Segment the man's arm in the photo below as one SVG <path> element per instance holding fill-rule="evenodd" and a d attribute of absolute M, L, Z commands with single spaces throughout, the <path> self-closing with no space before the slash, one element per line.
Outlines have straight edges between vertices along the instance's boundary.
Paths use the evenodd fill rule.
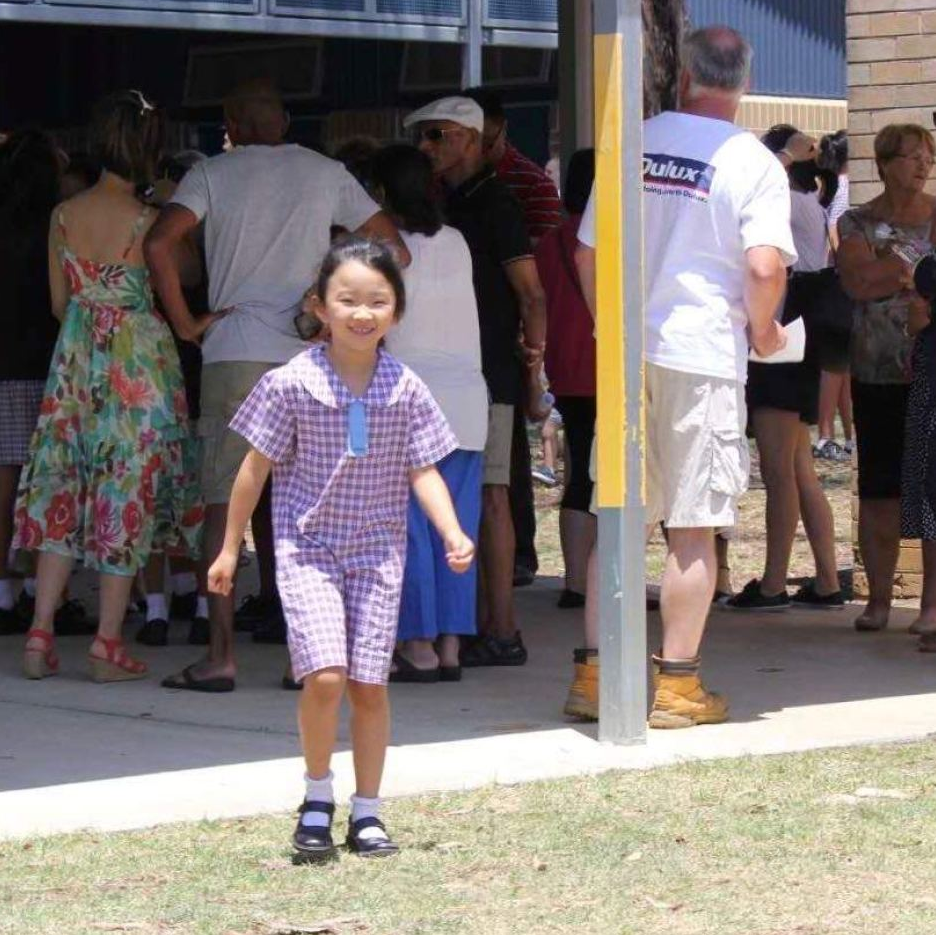
<path fill-rule="evenodd" d="M 759 356 L 766 357 L 781 349 L 786 343 L 786 336 L 783 328 L 774 316 L 783 299 L 786 285 L 786 269 L 780 250 L 771 246 L 758 246 L 748 249 L 745 254 L 744 303 L 749 322 L 750 342 Z"/>
<path fill-rule="evenodd" d="M 523 342 L 526 361 L 529 366 L 537 364 L 542 360 L 546 336 L 546 300 L 545 293 L 540 282 L 534 257 L 530 256 L 518 258 L 504 265 L 504 270 L 518 300 L 520 314 L 523 325 Z"/>
<path fill-rule="evenodd" d="M 189 209 L 173 204 L 164 207 L 144 240 L 144 255 L 151 274 L 154 286 L 166 315 L 180 339 L 197 343 L 208 327 L 220 316 L 209 313 L 193 316 L 183 293 L 178 261 L 178 257 L 185 248 L 185 241 L 195 230 L 199 222 L 196 216 Z"/>
<path fill-rule="evenodd" d="M 373 215 L 354 232 L 361 236 L 386 242 L 395 253 L 400 266 L 404 268 L 410 264 L 411 260 L 410 254 L 399 234 L 397 227 L 385 212 L 380 211 Z"/>
<path fill-rule="evenodd" d="M 589 311 L 595 322 L 597 317 L 596 290 L 596 253 L 595 249 L 579 241 L 575 253 L 575 263 L 578 273 L 581 288 Z"/>

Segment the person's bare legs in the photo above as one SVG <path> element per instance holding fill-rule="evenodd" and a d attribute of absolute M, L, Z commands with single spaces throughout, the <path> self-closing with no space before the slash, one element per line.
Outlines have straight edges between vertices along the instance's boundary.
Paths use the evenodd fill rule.
<path fill-rule="evenodd" d="M 304 677 L 298 704 L 298 726 L 307 775 L 314 778 L 323 778 L 329 774 L 331 757 L 336 743 L 341 704 L 346 684 L 346 669 L 337 667 L 319 670 Z"/>
<path fill-rule="evenodd" d="M 99 577 L 100 583 L 99 601 L 100 605 L 97 636 L 107 639 L 120 639 L 133 584 L 133 576 L 101 573 Z M 38 585 L 37 587 L 37 604 L 38 602 Z M 105 655 L 99 651 L 97 655 Z"/>
<path fill-rule="evenodd" d="M 357 797 L 376 799 L 379 794 L 390 731 L 389 700 L 386 686 L 359 682 L 348 679 L 347 692 L 351 708 L 351 720 L 350 724 Z"/>
<path fill-rule="evenodd" d="M 820 374 L 820 385 L 818 407 L 818 434 L 820 439 L 835 439 L 835 427 L 834 423 L 836 411 L 839 407 L 842 390 L 842 384 L 849 382 L 847 374 L 834 373 L 822 370 Z"/>
<path fill-rule="evenodd" d="M 733 593 L 729 560 L 729 539 L 723 535 L 716 534 L 715 541 L 717 567 L 716 594 L 729 595 Z"/>
<path fill-rule="evenodd" d="M 455 634 L 442 634 L 437 639 L 434 646 L 439 665 L 448 668 L 453 668 L 459 666 L 459 657 L 461 642 L 460 637 Z"/>
<path fill-rule="evenodd" d="M 550 419 L 548 417 L 543 424 L 541 431 L 541 438 L 543 454 L 543 465 L 555 473 L 558 457 L 558 425 Z"/>
<path fill-rule="evenodd" d="M 143 571 L 143 581 L 146 594 L 163 594 L 165 589 L 165 553 L 161 552 L 151 552 Z"/>
<path fill-rule="evenodd" d="M 251 529 L 257 556 L 259 579 L 260 597 L 269 600 L 276 596 L 274 545 L 273 541 L 271 483 L 268 481 L 251 519 Z"/>
<path fill-rule="evenodd" d="M 480 575 L 483 579 L 484 614 L 479 624 L 479 633 L 503 639 L 512 639 L 516 632 L 513 609 L 513 577 L 515 550 L 515 538 L 508 493 L 509 488 L 505 485 L 483 485 L 482 490 L 482 510 L 480 528 Z"/>
<path fill-rule="evenodd" d="M 559 533 L 565 571 L 565 588 L 580 594 L 585 594 L 589 556 L 597 539 L 597 518 L 589 512 L 562 508 L 559 517 Z"/>
<path fill-rule="evenodd" d="M 801 516 L 814 558 L 816 573 L 816 592 L 822 597 L 840 590 L 835 553 L 835 531 L 832 511 L 820 482 L 816 474 L 810 436 L 808 427 L 801 423 L 795 454 L 795 473 Z"/>
<path fill-rule="evenodd" d="M 36 597 L 32 625 L 31 629 L 39 629 L 51 634 L 53 630 L 55 613 L 61 597 L 67 585 L 73 564 L 72 557 L 48 552 L 39 552 L 37 562 Z M 38 643 L 29 647 L 32 648 L 42 648 Z"/>
<path fill-rule="evenodd" d="M 693 660 L 698 654 L 715 588 L 717 566 L 713 528 L 667 528 L 668 549 L 660 596 L 663 631 L 662 658 L 669 660 Z"/>
<path fill-rule="evenodd" d="M 853 412 L 850 374 L 847 372 L 841 375 L 842 379 L 838 403 L 839 416 L 842 423 L 844 438 L 847 444 L 852 444 L 854 437 L 854 431 Z"/>
<path fill-rule="evenodd" d="M 873 499 L 859 498 L 859 547 L 867 576 L 869 589 L 869 599 L 864 610 L 855 622 L 870 629 L 886 626 L 893 596 L 893 585 L 900 545 L 900 498 Z"/>
<path fill-rule="evenodd" d="M 801 424 L 797 413 L 767 408 L 759 408 L 752 411 L 751 417 L 760 459 L 760 472 L 766 488 L 766 551 L 764 571 L 760 585 L 761 593 L 767 597 L 775 596 L 786 589 L 786 578 L 800 511 L 794 466 L 796 446 Z"/>
<path fill-rule="evenodd" d="M 600 603 L 597 550 L 594 545 L 588 555 L 587 564 L 586 589 L 585 593 L 586 597 L 584 612 L 584 648 L 597 650 L 599 637 Z"/>
<path fill-rule="evenodd" d="M 936 634 L 936 541 L 924 541 L 922 542 L 923 564 L 923 585 L 919 614 L 912 624 L 913 632 L 926 635 Z"/>

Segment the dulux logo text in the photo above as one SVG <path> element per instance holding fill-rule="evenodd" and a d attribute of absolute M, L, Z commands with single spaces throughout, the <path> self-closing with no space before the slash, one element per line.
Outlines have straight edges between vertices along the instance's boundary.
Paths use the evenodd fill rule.
<path fill-rule="evenodd" d="M 662 185 L 692 190 L 701 194 L 709 195 L 716 168 L 704 162 L 665 154 L 645 153 L 643 159 L 643 179 L 645 185 Z"/>

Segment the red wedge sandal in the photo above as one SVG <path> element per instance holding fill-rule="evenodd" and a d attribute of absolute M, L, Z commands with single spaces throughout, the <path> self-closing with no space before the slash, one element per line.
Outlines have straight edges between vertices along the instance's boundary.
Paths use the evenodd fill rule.
<path fill-rule="evenodd" d="M 26 678 L 36 680 L 58 674 L 59 668 L 59 661 L 55 648 L 53 634 L 44 630 L 33 628 L 26 633 L 27 645 L 24 652 L 23 669 Z M 29 647 L 30 641 L 37 641 L 42 643 L 41 647 Z"/>
<path fill-rule="evenodd" d="M 148 670 L 144 662 L 129 657 L 121 638 L 105 638 L 99 635 L 94 640 L 88 657 L 93 681 L 101 683 L 142 679 L 146 677 Z M 106 656 L 96 655 L 93 651 L 96 645 L 104 647 Z"/>

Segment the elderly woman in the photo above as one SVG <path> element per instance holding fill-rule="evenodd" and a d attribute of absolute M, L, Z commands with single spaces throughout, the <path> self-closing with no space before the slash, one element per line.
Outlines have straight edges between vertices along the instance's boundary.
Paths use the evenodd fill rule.
<path fill-rule="evenodd" d="M 853 336 L 851 366 L 854 413 L 858 452 L 859 544 L 869 583 L 869 603 L 854 623 L 858 631 L 882 630 L 888 622 L 901 530 L 901 478 L 912 344 L 909 323 L 927 306 L 912 290 L 909 269 L 898 253 L 901 243 L 928 246 L 932 238 L 936 200 L 923 191 L 933 166 L 936 144 L 928 130 L 915 124 L 891 124 L 882 129 L 875 138 L 874 152 L 884 191 L 868 203 L 845 213 L 839 221 L 838 265 L 844 290 L 858 303 Z M 924 627 L 926 608 L 911 629 L 916 633 Z"/>

